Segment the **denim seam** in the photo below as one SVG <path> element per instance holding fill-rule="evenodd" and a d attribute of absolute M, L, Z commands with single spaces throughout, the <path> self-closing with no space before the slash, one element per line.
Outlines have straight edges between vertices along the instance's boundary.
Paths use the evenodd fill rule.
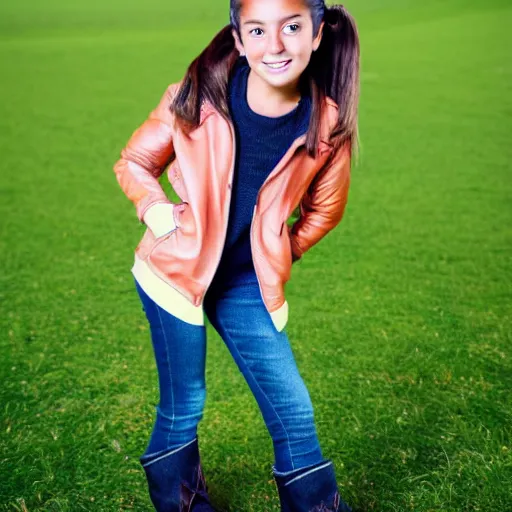
<path fill-rule="evenodd" d="M 247 363 L 240 353 L 236 345 L 233 341 L 227 329 L 224 328 L 221 321 L 220 316 L 217 318 L 219 324 L 222 328 L 232 343 L 234 348 L 241 360 L 247 368 L 248 371 L 259 389 L 267 401 L 270 405 L 276 416 L 281 424 L 288 441 L 288 448 L 290 456 L 290 460 L 293 470 L 295 467 L 293 461 L 293 456 L 291 452 L 290 439 L 287 431 L 281 419 L 274 406 L 266 394 L 261 387 Z"/>
<path fill-rule="evenodd" d="M 153 463 L 158 461 L 181 450 L 196 441 L 197 437 L 191 441 L 159 457 L 144 464 L 141 466 L 146 467 Z"/>
<path fill-rule="evenodd" d="M 174 392 L 173 387 L 173 377 L 171 368 L 169 348 L 166 330 L 163 324 L 160 312 L 160 309 L 157 305 L 157 311 L 160 324 L 164 338 L 165 343 L 165 347 L 167 362 L 168 369 L 171 382 L 171 387 L 172 409 L 172 419 L 171 424 L 170 431 L 167 436 L 167 444 L 170 444 L 169 440 L 173 429 L 174 428 L 175 412 Z"/>
<path fill-rule="evenodd" d="M 293 478 L 289 481 L 284 484 L 286 486 L 297 480 L 298 480 L 316 471 L 324 468 L 333 463 L 331 462 L 327 462 L 327 463 L 318 467 L 305 472 L 303 474 L 296 476 L 298 477 Z"/>
<path fill-rule="evenodd" d="M 272 472 L 276 475 L 281 477 L 285 477 L 288 476 L 293 473 L 297 473 L 299 470 L 305 471 L 316 466 L 321 463 L 326 462 L 326 460 L 322 460 L 322 461 L 310 464 L 307 465 L 298 469 L 288 471 L 284 472 L 278 471 L 274 463 L 272 466 Z"/>

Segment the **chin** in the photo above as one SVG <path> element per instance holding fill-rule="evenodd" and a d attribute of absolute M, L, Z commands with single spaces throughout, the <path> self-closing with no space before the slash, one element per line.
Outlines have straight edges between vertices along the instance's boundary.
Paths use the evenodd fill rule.
<path fill-rule="evenodd" d="M 298 77 L 281 77 L 283 78 L 270 77 L 267 81 L 267 82 L 275 87 L 285 87 L 294 83 L 297 81 Z"/>

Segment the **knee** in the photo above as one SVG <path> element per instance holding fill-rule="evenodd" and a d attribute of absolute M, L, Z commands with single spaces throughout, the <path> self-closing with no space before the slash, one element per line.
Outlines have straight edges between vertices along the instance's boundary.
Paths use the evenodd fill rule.
<path fill-rule="evenodd" d="M 296 378 L 288 380 L 284 385 L 281 393 L 283 397 L 283 407 L 291 414 L 295 414 L 299 416 L 306 416 L 313 415 L 313 405 L 309 391 L 304 381 L 298 373 Z"/>

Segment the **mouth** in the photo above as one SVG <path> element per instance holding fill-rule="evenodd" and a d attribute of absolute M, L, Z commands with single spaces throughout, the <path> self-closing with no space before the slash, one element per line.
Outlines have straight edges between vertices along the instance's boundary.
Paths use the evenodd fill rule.
<path fill-rule="evenodd" d="M 291 58 L 290 60 L 286 60 L 277 62 L 275 63 L 271 63 L 263 62 L 270 70 L 281 71 L 288 67 L 291 62 Z"/>

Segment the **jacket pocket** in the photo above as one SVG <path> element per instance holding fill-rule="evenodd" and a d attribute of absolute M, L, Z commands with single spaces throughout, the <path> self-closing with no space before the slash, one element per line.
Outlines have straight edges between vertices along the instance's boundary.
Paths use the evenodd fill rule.
<path fill-rule="evenodd" d="M 167 232 L 164 233 L 160 236 L 156 237 L 154 246 L 159 245 L 159 243 L 167 239 L 174 234 L 176 234 L 177 230 L 181 229 L 180 214 L 186 205 L 182 203 L 173 204 L 174 208 L 172 213 L 173 217 L 173 229 L 171 229 Z"/>
<path fill-rule="evenodd" d="M 167 240 L 172 236 L 181 228 L 180 219 L 180 212 L 188 205 L 185 203 L 173 203 L 173 208 L 172 213 L 173 217 L 172 222 L 168 222 L 169 228 L 167 232 L 164 228 L 160 236 L 155 235 L 155 234 L 149 226 L 144 234 L 135 251 L 139 258 L 146 259 L 158 245 Z"/>

